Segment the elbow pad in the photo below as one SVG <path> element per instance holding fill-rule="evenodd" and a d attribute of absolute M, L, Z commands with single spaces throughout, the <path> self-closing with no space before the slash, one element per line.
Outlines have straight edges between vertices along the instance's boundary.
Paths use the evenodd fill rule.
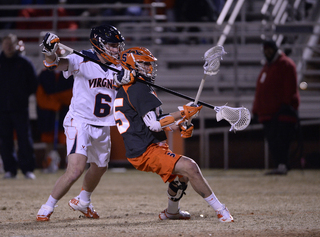
<path fill-rule="evenodd" d="M 160 132 L 162 130 L 161 125 L 159 121 L 157 121 L 157 119 L 156 115 L 154 111 L 149 111 L 143 118 L 143 120 L 147 127 L 152 131 L 156 132 Z"/>

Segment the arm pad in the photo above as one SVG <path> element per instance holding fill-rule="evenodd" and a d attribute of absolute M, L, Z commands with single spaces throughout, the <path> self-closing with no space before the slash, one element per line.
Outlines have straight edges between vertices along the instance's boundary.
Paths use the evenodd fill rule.
<path fill-rule="evenodd" d="M 161 125 L 159 121 L 157 121 L 157 117 L 154 111 L 149 111 L 143 118 L 143 120 L 147 127 L 152 131 L 156 132 L 160 132 L 162 130 Z"/>
<path fill-rule="evenodd" d="M 167 114 L 165 115 L 164 115 L 160 117 L 160 121 L 159 121 L 161 125 L 162 128 L 168 127 L 169 126 L 175 124 L 175 120 L 174 117 L 168 114 Z"/>

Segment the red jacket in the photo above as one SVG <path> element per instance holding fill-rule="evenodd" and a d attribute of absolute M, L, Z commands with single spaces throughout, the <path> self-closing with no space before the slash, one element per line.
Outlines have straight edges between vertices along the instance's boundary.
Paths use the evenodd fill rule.
<path fill-rule="evenodd" d="M 277 117 L 278 120 L 283 121 L 294 122 L 296 121 L 296 117 L 287 113 L 282 113 L 281 109 L 285 106 L 290 107 L 296 112 L 300 103 L 300 97 L 297 85 L 297 79 L 296 66 L 292 59 L 288 57 L 282 52 L 275 61 L 271 63 L 266 63 L 260 73 L 256 85 L 256 90 L 252 113 L 257 116 L 258 114 L 259 122 L 267 121 Z"/>

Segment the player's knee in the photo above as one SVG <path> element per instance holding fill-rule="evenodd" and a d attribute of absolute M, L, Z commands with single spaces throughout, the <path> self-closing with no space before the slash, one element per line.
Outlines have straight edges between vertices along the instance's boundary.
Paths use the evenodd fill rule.
<path fill-rule="evenodd" d="M 69 183 L 73 183 L 78 180 L 78 179 L 82 174 L 84 170 L 75 168 L 71 169 L 68 170 L 68 168 L 65 175 L 67 176 L 67 178 Z"/>
<path fill-rule="evenodd" d="M 182 156 L 177 163 L 175 167 L 175 172 L 178 173 L 183 176 L 189 178 L 187 179 L 192 179 L 192 178 L 200 173 L 200 170 L 196 162 L 192 159 L 185 156 Z"/>
<path fill-rule="evenodd" d="M 189 158 L 187 160 L 186 158 L 184 165 L 184 169 L 186 173 L 185 177 L 186 175 L 189 178 L 193 176 L 198 174 L 199 172 L 199 168 L 196 162 L 193 160 Z"/>
<path fill-rule="evenodd" d="M 91 165 L 89 169 L 90 169 L 89 171 L 95 175 L 97 175 L 101 176 L 106 172 L 108 167 L 98 167 L 96 164 L 95 166 Z"/>

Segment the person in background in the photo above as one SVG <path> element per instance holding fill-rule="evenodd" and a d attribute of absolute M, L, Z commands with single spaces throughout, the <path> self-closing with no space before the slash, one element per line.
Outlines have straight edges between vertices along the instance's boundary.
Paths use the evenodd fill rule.
<path fill-rule="evenodd" d="M 293 140 L 296 131 L 296 127 L 299 120 L 298 115 L 298 109 L 300 102 L 300 97 L 297 85 L 297 77 L 296 66 L 293 60 L 288 57 L 281 51 L 273 40 L 265 40 L 263 43 L 263 53 L 266 59 L 266 61 L 258 77 L 256 85 L 256 90 L 252 109 L 253 117 L 263 124 L 265 137 L 267 140 L 270 152 L 274 162 L 277 168 L 267 173 L 269 175 L 286 175 L 289 168 L 289 154 L 290 146 Z"/>
<path fill-rule="evenodd" d="M 38 118 L 37 122 L 40 134 L 40 140 L 47 144 L 46 149 L 45 156 L 42 162 L 43 171 L 47 173 L 52 173 L 58 170 L 60 163 L 60 156 L 57 150 L 57 145 L 66 143 L 63 126 L 63 120 L 68 111 L 68 109 L 72 97 L 73 77 L 65 79 L 62 72 L 58 70 L 50 70 L 46 68 L 41 71 L 38 77 L 39 84 L 36 92 L 37 106 L 37 112 Z M 59 48 L 57 50 L 57 55 L 61 58 L 63 50 Z"/>
<path fill-rule="evenodd" d="M 19 49 L 17 36 L 13 34 L 9 34 L 2 39 L 2 51 L 0 57 L 0 79 L 1 83 L 0 92 L 0 153 L 3 161 L 5 173 L 4 178 L 9 179 L 16 178 L 19 167 L 27 180 L 36 178 L 33 172 L 35 168 L 35 156 L 33 146 L 33 141 L 29 117 L 29 96 L 36 92 L 38 82 L 34 66 L 31 61 L 20 53 Z M 18 152 L 16 154 L 14 141 L 16 135 L 18 146 Z"/>

